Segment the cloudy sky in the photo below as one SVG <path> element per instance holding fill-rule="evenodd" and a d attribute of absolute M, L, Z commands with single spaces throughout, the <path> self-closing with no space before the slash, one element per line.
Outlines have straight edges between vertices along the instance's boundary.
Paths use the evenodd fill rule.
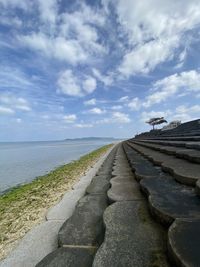
<path fill-rule="evenodd" d="M 143 122 L 153 116 L 164 116 L 169 121 L 178 119 L 183 122 L 200 117 L 200 0 L 194 0 L 88 0 L 0 0 L 0 141 L 33 140 L 51 140 L 87 136 L 97 136 L 130 137 L 139 132 L 150 128 Z"/>

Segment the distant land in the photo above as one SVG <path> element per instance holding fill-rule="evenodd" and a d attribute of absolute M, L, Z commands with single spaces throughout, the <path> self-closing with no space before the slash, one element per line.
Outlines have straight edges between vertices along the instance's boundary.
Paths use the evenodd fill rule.
<path fill-rule="evenodd" d="M 82 138 L 68 138 L 63 140 L 66 141 L 96 141 L 101 140 L 99 141 L 111 140 L 116 141 L 114 140 L 119 140 L 119 139 L 111 137 L 84 137 Z"/>

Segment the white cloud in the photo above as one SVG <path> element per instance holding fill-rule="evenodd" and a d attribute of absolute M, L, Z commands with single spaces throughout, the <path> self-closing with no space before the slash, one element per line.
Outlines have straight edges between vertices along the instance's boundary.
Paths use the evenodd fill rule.
<path fill-rule="evenodd" d="M 73 125 L 77 128 L 92 128 L 93 126 L 93 124 L 83 123 L 80 123 Z"/>
<path fill-rule="evenodd" d="M 153 86 L 149 94 L 143 101 L 137 97 L 134 98 L 127 103 L 127 106 L 132 110 L 138 110 L 142 108 L 148 108 L 156 104 L 166 101 L 170 98 L 172 99 L 174 96 L 178 97 L 182 97 L 187 95 L 196 93 L 198 96 L 198 92 L 200 92 L 200 72 L 199 72 L 195 70 L 190 70 L 192 71 L 188 71 L 174 74 L 166 77 L 153 83 Z M 128 101 L 128 98 L 124 98 L 125 101 Z"/>
<path fill-rule="evenodd" d="M 181 105 L 176 108 L 177 109 L 172 110 L 158 111 L 151 110 L 153 111 L 145 111 L 141 113 L 141 121 L 144 122 L 153 117 L 163 117 L 169 122 L 173 121 L 174 120 L 181 120 L 181 122 L 189 121 L 191 120 L 198 119 L 199 117 L 200 109 L 200 105 L 189 106 L 185 105 Z"/>
<path fill-rule="evenodd" d="M 94 114 L 99 114 L 97 115 L 104 114 L 106 111 L 96 107 L 94 108 L 93 108 L 87 111 L 87 113 Z"/>
<path fill-rule="evenodd" d="M 92 98 L 92 99 L 85 101 L 84 100 L 84 105 L 89 106 L 96 105 L 96 101 L 97 102 L 95 98 Z"/>
<path fill-rule="evenodd" d="M 21 118 L 17 118 L 16 121 L 17 123 L 21 123 L 22 121 L 22 119 Z"/>
<path fill-rule="evenodd" d="M 2 6 L 4 8 L 17 8 L 15 7 L 20 8 L 26 10 L 29 8 L 30 8 L 31 4 L 30 1 L 22 0 L 0 0 L 0 7 Z"/>
<path fill-rule="evenodd" d="M 100 54 L 105 52 L 105 48 L 98 42 L 98 34 L 95 26 L 101 27 L 103 26 L 105 22 L 105 18 L 103 13 L 98 9 L 93 9 L 87 5 L 82 3 L 81 2 L 80 7 L 80 8 L 75 11 L 71 13 L 63 13 L 61 16 L 61 23 L 60 27 L 61 31 L 61 35 L 68 38 L 71 34 L 73 32 L 78 40 L 82 44 L 89 54 L 96 54 L 100 53 Z"/>
<path fill-rule="evenodd" d="M 57 82 L 59 87 L 59 91 L 60 91 L 64 94 L 72 96 L 82 96 L 81 87 L 80 87 L 78 79 L 74 76 L 71 70 L 66 70 L 62 72 L 61 72 Z"/>
<path fill-rule="evenodd" d="M 192 70 L 187 72 L 183 72 L 179 74 L 175 74 L 164 78 L 164 79 L 158 81 L 153 84 L 153 93 L 150 94 L 146 99 L 145 104 L 144 102 L 144 107 L 149 107 L 155 104 L 157 104 L 167 100 L 168 98 L 172 97 L 177 93 L 181 91 L 181 93 L 188 92 L 199 92 L 200 90 L 200 73 L 194 70 Z"/>
<path fill-rule="evenodd" d="M 96 79 L 92 78 L 94 77 L 88 76 L 83 82 L 83 89 L 88 93 L 92 93 L 96 88 Z"/>
<path fill-rule="evenodd" d="M 174 114 L 173 115 L 173 119 L 181 120 L 183 122 L 196 119 L 199 119 L 200 109 L 200 105 L 189 106 L 189 107 L 185 105 L 181 105 L 177 107 Z"/>
<path fill-rule="evenodd" d="M 0 24 L 8 26 L 10 26 L 18 28 L 22 26 L 22 21 L 16 16 L 17 17 L 13 17 L 11 18 L 4 15 L 0 15 Z"/>
<path fill-rule="evenodd" d="M 19 34 L 18 39 L 22 46 L 27 46 L 31 49 L 33 49 L 39 52 L 42 52 L 45 56 L 56 59 L 61 61 L 65 61 L 71 64 L 75 65 L 78 63 L 84 62 L 88 59 L 88 55 L 85 52 L 80 44 L 77 40 L 67 40 L 61 36 L 60 36 L 53 38 L 42 32 L 37 32 L 39 33 L 33 33 L 29 35 L 20 35 Z"/>
<path fill-rule="evenodd" d="M 15 113 L 16 112 L 12 109 L 4 106 L 0 106 L 0 114 L 3 115 L 11 115 Z"/>
<path fill-rule="evenodd" d="M 104 118 L 100 120 L 95 121 L 95 124 L 117 124 L 121 125 L 122 124 L 126 124 L 131 122 L 131 120 L 128 114 L 116 111 L 111 113 L 110 114 L 110 115 L 105 118 Z"/>
<path fill-rule="evenodd" d="M 115 105 L 110 108 L 113 110 L 121 110 L 123 107 L 120 105 Z"/>
<path fill-rule="evenodd" d="M 71 114 L 67 115 L 64 115 L 63 118 L 65 123 L 71 123 L 75 122 L 77 118 L 75 114 Z"/>
<path fill-rule="evenodd" d="M 34 4 L 34 8 L 39 10 L 40 24 L 39 30 L 32 31 L 26 34 L 18 34 L 17 39 L 19 44 L 37 52 L 44 56 L 75 65 L 86 62 L 88 63 L 98 55 L 100 56 L 106 53 L 106 48 L 100 43 L 98 33 L 96 26 L 102 27 L 104 23 L 104 16 L 99 9 L 94 9 L 80 2 L 75 11 L 71 12 L 58 12 L 60 6 L 60 2 L 56 0 L 37 0 Z"/>
<path fill-rule="evenodd" d="M 96 88 L 96 81 L 93 77 L 89 76 L 81 77 L 77 77 L 73 74 L 72 70 L 68 69 L 66 70 L 61 72 L 59 75 L 57 83 L 59 88 L 58 91 L 63 93 L 67 95 L 80 97 L 85 95 L 87 94 L 91 94 Z"/>
<path fill-rule="evenodd" d="M 173 59 L 176 54 L 178 56 L 180 50 L 176 49 L 187 43 L 183 40 L 187 39 L 187 35 L 191 34 L 190 30 L 196 29 L 200 22 L 200 2 L 196 0 L 186 1 L 175 1 L 171 0 L 167 1 L 147 0 L 142 1 L 122 0 L 115 1 L 111 0 L 103 1 L 106 2 L 112 2 L 116 10 L 119 22 L 122 28 L 122 35 L 128 40 L 129 46 L 125 54 L 119 67 L 119 71 L 126 77 L 140 73 L 147 73 L 153 70 L 159 64 L 167 61 Z M 186 55 L 179 55 L 179 61 L 183 62 Z"/>
<path fill-rule="evenodd" d="M 179 40 L 176 35 L 174 38 L 159 40 L 154 40 L 139 46 L 130 52 L 127 52 L 123 59 L 122 63 L 119 68 L 119 72 L 128 77 L 137 73 L 148 73 L 152 70 L 159 64 L 168 60 L 172 59 L 174 54 L 174 50 L 178 47 Z"/>
<path fill-rule="evenodd" d="M 136 111 L 140 109 L 142 105 L 141 100 L 137 97 L 133 98 L 127 105 L 131 110 L 136 110 Z"/>
<path fill-rule="evenodd" d="M 120 112 L 113 112 L 112 117 L 113 121 L 119 123 L 127 123 L 131 122 L 131 121 L 128 114 Z"/>
<path fill-rule="evenodd" d="M 119 102 L 123 102 L 121 103 L 126 102 L 130 99 L 129 98 L 128 96 L 124 96 L 122 97 L 117 101 Z"/>
<path fill-rule="evenodd" d="M 58 3 L 57 0 L 44 0 L 46 1 L 40 0 L 36 0 L 38 1 L 38 5 L 40 13 L 40 19 L 44 22 L 48 23 L 52 24 L 51 23 L 55 24 L 57 16 Z"/>
<path fill-rule="evenodd" d="M 28 101 L 25 99 L 20 97 L 12 100 L 14 101 L 12 102 L 16 102 L 11 104 L 14 104 L 15 109 L 18 109 L 24 111 L 31 111 L 31 107 L 29 105 Z"/>
<path fill-rule="evenodd" d="M 4 94 L 0 94 L 0 103 L 2 104 L 9 109 L 13 110 L 17 111 L 15 110 L 27 111 L 31 111 L 31 108 L 29 102 L 25 99 L 21 97 L 18 97 L 9 93 L 5 94 L 4 92 Z"/>
<path fill-rule="evenodd" d="M 0 82 L 1 88 L 12 89 L 12 88 L 16 88 L 20 90 L 29 88 L 33 86 L 33 85 L 32 81 L 28 78 L 26 74 L 19 69 L 17 68 L 13 68 L 6 66 L 1 65 L 0 68 Z"/>
<path fill-rule="evenodd" d="M 102 75 L 99 70 L 98 70 L 95 68 L 93 68 L 92 71 L 94 76 L 106 86 L 108 86 L 112 85 L 113 81 L 113 77 L 112 79 L 111 75 L 109 75 L 105 76 L 107 75 Z"/>
<path fill-rule="evenodd" d="M 50 119 L 50 116 L 46 114 L 44 115 L 42 115 L 41 118 L 46 120 Z"/>

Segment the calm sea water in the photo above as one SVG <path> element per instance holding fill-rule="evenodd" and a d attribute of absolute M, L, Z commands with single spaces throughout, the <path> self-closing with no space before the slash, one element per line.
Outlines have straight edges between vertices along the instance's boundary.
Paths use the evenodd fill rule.
<path fill-rule="evenodd" d="M 63 141 L 41 142 L 30 142 L 8 143 L 0 143 L 0 193 L 14 186 L 32 181 L 36 177 L 45 174 L 59 166 L 69 162 L 76 159 L 85 154 L 106 144 L 111 143 L 109 140 L 105 141 L 99 140 L 93 141 Z"/>

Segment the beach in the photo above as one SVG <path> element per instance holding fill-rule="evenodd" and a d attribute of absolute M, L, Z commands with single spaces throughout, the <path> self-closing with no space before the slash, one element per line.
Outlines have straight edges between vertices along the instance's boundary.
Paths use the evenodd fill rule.
<path fill-rule="evenodd" d="M 112 146 L 112 144 L 102 147 L 90 153 L 83 156 L 77 160 L 57 168 L 49 173 L 34 180 L 32 182 L 13 189 L 9 192 L 0 197 L 0 252 L 0 257 L 1 259 L 5 258 L 23 236 L 32 228 L 45 220 L 45 215 L 48 209 L 52 207 L 61 200 L 64 194 L 72 189 L 75 184 L 79 181 L 80 177 L 87 173 L 94 165 Z"/>

